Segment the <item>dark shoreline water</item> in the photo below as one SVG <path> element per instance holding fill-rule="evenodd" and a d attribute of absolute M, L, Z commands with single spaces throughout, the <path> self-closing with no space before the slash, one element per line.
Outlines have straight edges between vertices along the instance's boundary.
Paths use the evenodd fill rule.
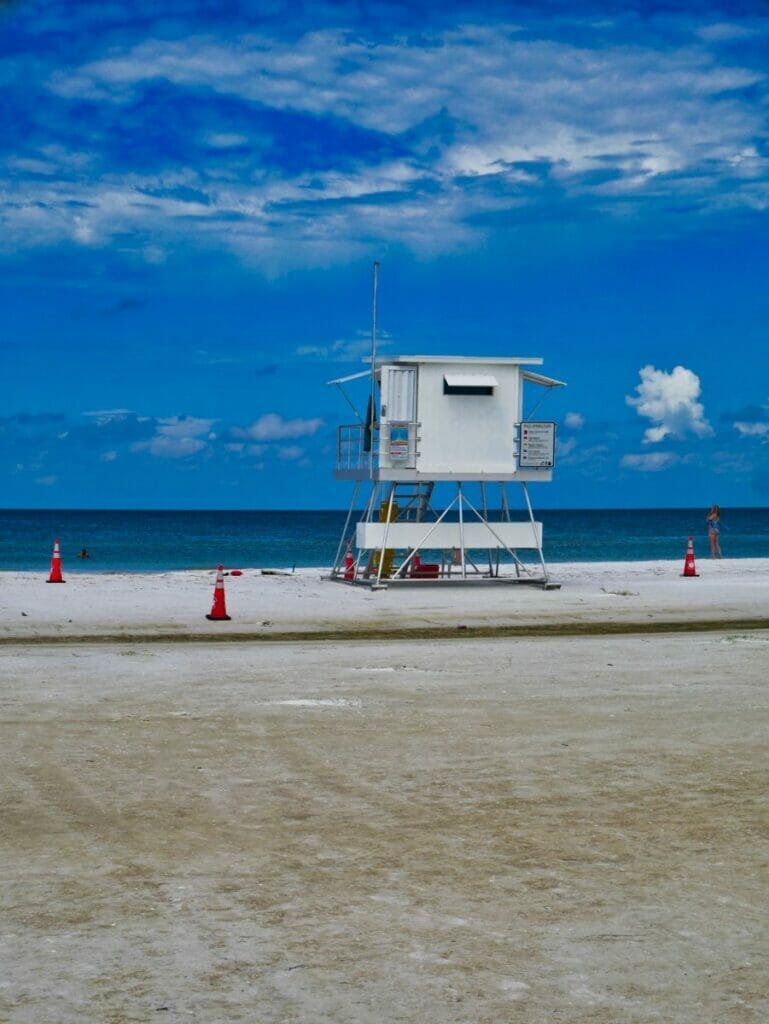
<path fill-rule="evenodd" d="M 275 568 L 326 567 L 333 562 L 346 515 L 345 511 L 107 511 L 69 510 L 0 510 L 0 570 L 43 571 L 49 567 L 53 538 L 60 539 L 63 560 L 68 572 L 163 571 L 210 567 L 217 565 Z M 708 556 L 704 508 L 688 509 L 652 509 L 536 510 L 535 517 L 543 522 L 545 559 L 552 563 L 580 561 L 639 561 L 684 558 L 687 536 L 694 536 L 696 557 Z M 727 509 L 723 510 L 721 544 L 726 558 L 769 557 L 769 507 Z M 76 555 L 85 546 L 92 556 L 81 562 Z"/>

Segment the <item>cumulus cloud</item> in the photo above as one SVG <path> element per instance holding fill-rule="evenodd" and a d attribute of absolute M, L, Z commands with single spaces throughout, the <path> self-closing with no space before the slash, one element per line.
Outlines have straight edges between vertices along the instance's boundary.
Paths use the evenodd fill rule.
<path fill-rule="evenodd" d="M 214 420 L 191 417 L 168 417 L 157 421 L 155 433 L 149 440 L 133 443 L 130 451 L 137 452 L 145 451 L 154 457 L 177 459 L 196 454 L 206 447 L 207 441 L 212 439 L 210 430 Z M 208 435 L 206 439 L 201 438 L 202 433 Z"/>
<path fill-rule="evenodd" d="M 654 452 L 641 454 L 625 454 L 621 460 L 621 467 L 643 472 L 656 472 L 667 469 L 681 461 L 680 457 L 674 453 L 668 452 Z"/>
<path fill-rule="evenodd" d="M 577 430 L 581 429 L 585 423 L 585 417 L 581 414 L 577 412 L 567 412 L 564 418 L 564 424 L 568 429 Z"/>
<path fill-rule="evenodd" d="M 211 417 L 194 415 L 146 416 L 126 408 L 95 409 L 70 419 L 58 413 L 19 414 L 0 418 L 0 442 L 6 453 L 6 461 L 19 474 L 27 474 L 42 486 L 53 486 L 57 481 L 60 444 L 66 444 L 68 466 L 98 467 L 107 473 L 110 466 L 123 465 L 123 473 L 132 473 L 131 466 L 138 459 L 161 460 L 169 465 L 167 472 L 173 473 L 172 464 L 198 466 L 203 462 L 224 468 L 240 462 L 250 471 L 264 468 L 265 464 L 291 463 L 303 467 L 313 438 L 323 426 L 322 418 L 285 418 L 276 413 L 264 414 L 248 428 L 221 424 Z M 66 429 L 60 430 L 64 418 Z"/>
<path fill-rule="evenodd" d="M 132 452 L 146 451 L 154 457 L 176 459 L 188 457 L 202 450 L 206 446 L 203 440 L 186 437 L 170 437 L 160 433 L 146 442 L 138 442 L 132 446 Z"/>
<path fill-rule="evenodd" d="M 700 378 L 692 371 L 679 365 L 669 372 L 647 365 L 638 372 L 642 381 L 636 386 L 637 396 L 626 396 L 626 403 L 635 408 L 639 415 L 653 421 L 655 425 L 646 429 L 643 443 L 656 443 L 668 437 L 680 438 L 693 434 L 698 437 L 706 437 L 713 434 L 713 429 L 704 416 L 704 406 L 698 401 L 701 391 Z"/>
<path fill-rule="evenodd" d="M 233 429 L 233 435 L 248 438 L 258 442 L 272 442 L 314 435 L 325 424 L 321 418 L 300 419 L 285 419 L 277 413 L 266 413 L 248 427 Z"/>

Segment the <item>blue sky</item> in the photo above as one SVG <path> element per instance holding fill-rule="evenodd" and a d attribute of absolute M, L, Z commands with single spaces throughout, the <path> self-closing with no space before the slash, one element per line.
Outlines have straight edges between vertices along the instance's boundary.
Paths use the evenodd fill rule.
<path fill-rule="evenodd" d="M 536 355 L 567 387 L 551 394 L 538 415 L 558 421 L 559 451 L 554 482 L 532 493 L 540 507 L 764 505 L 769 498 L 769 6 L 765 2 L 507 3 L 300 3 L 185 0 L 0 2 L 0 365 L 4 382 L 0 422 L 1 507 L 188 508 L 344 507 L 349 490 L 332 479 L 336 427 L 350 412 L 328 379 L 359 370 L 369 348 L 371 262 L 380 260 L 379 323 L 382 354 Z"/>

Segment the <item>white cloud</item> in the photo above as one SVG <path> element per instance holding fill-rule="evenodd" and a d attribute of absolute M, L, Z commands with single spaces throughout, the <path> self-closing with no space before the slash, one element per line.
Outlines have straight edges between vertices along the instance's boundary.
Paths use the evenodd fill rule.
<path fill-rule="evenodd" d="M 161 458 L 185 458 L 198 452 L 205 447 L 205 442 L 197 439 L 180 437 L 172 437 L 157 435 L 148 441 L 134 443 L 131 447 L 131 451 L 136 452 L 146 451 L 153 456 Z"/>
<path fill-rule="evenodd" d="M 299 460 L 304 454 L 304 448 L 294 445 L 292 446 L 283 446 L 278 449 L 278 454 L 279 458 L 289 461 Z"/>
<path fill-rule="evenodd" d="M 191 417 L 168 417 L 157 421 L 155 435 L 147 441 L 136 442 L 131 447 L 131 451 L 136 452 L 146 451 L 153 456 L 161 458 L 184 458 L 197 453 L 207 446 L 207 441 L 202 439 L 197 435 L 208 434 L 215 420 Z"/>
<path fill-rule="evenodd" d="M 128 418 L 136 415 L 132 410 L 121 408 L 108 410 L 87 411 L 82 414 L 85 416 L 94 419 L 99 427 L 122 421 Z"/>
<path fill-rule="evenodd" d="M 718 119 L 693 116 L 699 99 L 750 86 L 764 77 L 760 72 L 735 64 L 717 64 L 704 44 L 676 48 L 618 45 L 600 50 L 568 44 L 556 39 L 524 40 L 514 25 L 466 25 L 447 31 L 424 31 L 424 44 L 399 40 L 374 46 L 360 34 L 331 29 L 306 33 L 297 40 L 253 34 L 227 42 L 206 35 L 176 40 L 145 40 L 129 50 L 53 76 L 48 86 L 59 95 L 126 102 L 134 98 L 136 86 L 160 78 L 179 87 L 205 87 L 279 109 L 339 117 L 366 128 L 390 134 L 404 133 L 442 110 L 466 126 L 462 136 L 448 147 L 453 161 L 470 173 L 502 160 L 550 157 L 568 161 L 617 152 L 616 144 L 629 153 L 638 138 L 649 139 L 649 126 L 661 133 L 673 108 L 685 135 L 668 132 L 671 146 L 683 153 L 698 134 L 701 142 L 719 133 Z M 612 119 L 604 115 L 608 106 L 616 113 Z"/>
<path fill-rule="evenodd" d="M 567 412 L 564 418 L 564 424 L 568 429 L 577 430 L 581 429 L 585 423 L 585 417 L 581 414 L 577 412 Z"/>
<path fill-rule="evenodd" d="M 648 428 L 644 434 L 644 443 L 656 443 L 669 436 L 680 438 L 690 434 L 700 437 L 713 435 L 713 429 L 705 418 L 703 405 L 698 401 L 701 392 L 700 379 L 694 372 L 679 365 L 669 373 L 648 365 L 638 371 L 642 382 L 636 387 L 637 397 L 626 396 L 626 403 L 635 408 L 639 415 L 654 421 L 656 425 Z"/>
<path fill-rule="evenodd" d="M 245 144 L 264 143 L 244 130 L 201 130 L 200 138 L 221 153 L 207 166 L 165 167 L 161 177 L 117 168 L 95 180 L 65 171 L 61 147 L 9 158 L 28 160 L 47 180 L 14 181 L 13 200 L 5 204 L 2 236 L 7 247 L 28 247 L 68 237 L 90 248 L 113 238 L 150 230 L 154 245 L 136 244 L 140 258 L 161 260 L 191 233 L 269 267 L 293 262 L 295 252 L 313 264 L 370 251 L 372 238 L 390 240 L 425 253 L 482 241 L 484 216 L 537 201 L 546 172 L 566 199 L 591 195 L 603 205 L 613 198 L 625 216 L 628 198 L 695 195 L 702 205 L 768 208 L 764 184 L 769 164 L 754 142 L 765 130 L 762 101 L 750 95 L 751 86 L 763 87 L 766 76 L 733 53 L 727 63 L 719 58 L 721 40 L 738 40 L 745 32 L 738 23 L 704 24 L 688 45 L 671 46 L 666 38 L 591 46 L 564 42 L 556 19 L 551 38 L 543 22 L 532 39 L 510 24 L 463 25 L 444 31 L 427 23 L 419 37 L 374 42 L 362 30 L 326 29 L 291 38 L 255 33 L 229 39 L 211 34 L 172 39 L 150 39 L 49 77 L 48 87 L 63 98 L 117 104 L 135 102 L 149 82 L 163 81 L 182 96 L 189 90 L 208 90 L 281 112 L 323 118 L 395 138 L 404 156 L 382 159 L 379 151 L 343 168 L 283 170 L 254 161 L 227 163 L 227 154 Z M 174 184 L 205 193 L 205 201 L 169 197 Z M 434 120 L 446 121 L 446 130 L 425 128 Z M 48 178 L 53 159 L 62 170 Z M 73 151 L 88 148 L 73 138 Z M 461 178 L 477 179 L 468 188 Z"/>
<path fill-rule="evenodd" d="M 249 142 L 248 136 L 238 133 L 211 133 L 205 137 L 205 141 L 209 146 L 219 149 L 224 149 L 242 146 Z"/>
<path fill-rule="evenodd" d="M 325 424 L 320 417 L 287 419 L 276 413 L 266 413 L 246 428 L 235 426 L 213 431 L 215 419 L 189 415 L 154 418 L 142 416 L 125 409 L 91 411 L 84 415 L 93 420 L 106 449 L 99 457 L 104 462 L 114 461 L 125 451 L 145 454 L 162 459 L 183 459 L 203 453 L 208 456 L 220 451 L 236 456 L 260 458 L 267 454 L 286 460 L 296 460 L 305 455 L 305 450 L 292 443 L 298 439 L 315 435 Z"/>
<path fill-rule="evenodd" d="M 202 434 L 207 434 L 215 421 L 211 419 L 198 418 L 186 416 L 187 417 L 171 417 L 158 419 L 157 433 L 168 438 L 193 437 Z"/>
<path fill-rule="evenodd" d="M 90 221 L 78 214 L 73 216 L 71 233 L 74 240 L 84 245 L 92 245 L 97 244 L 100 240 L 94 226 Z"/>
<path fill-rule="evenodd" d="M 297 347 L 296 354 L 301 357 L 311 357 L 323 359 L 333 359 L 339 361 L 355 361 L 370 353 L 371 349 L 371 338 L 362 336 L 352 340 L 343 340 L 339 339 L 327 345 L 302 345 Z M 385 348 L 387 344 L 387 336 L 383 334 L 377 338 L 379 348 Z"/>
<path fill-rule="evenodd" d="M 667 452 L 654 452 L 641 454 L 625 454 L 621 460 L 621 466 L 641 472 L 657 472 L 671 467 L 682 460 L 675 453 Z"/>
<path fill-rule="evenodd" d="M 569 455 L 574 449 L 577 443 L 576 438 L 572 437 L 565 440 L 557 436 L 556 443 L 556 449 L 559 457 L 564 457 Z"/>
<path fill-rule="evenodd" d="M 769 437 L 769 422 L 752 422 L 736 421 L 733 425 L 740 435 L 744 437 L 750 436 L 757 437 Z"/>
<path fill-rule="evenodd" d="M 754 30 L 747 26 L 735 23 L 725 22 L 715 22 L 708 25 L 702 25 L 696 29 L 696 34 L 704 40 L 717 42 L 724 41 L 730 41 L 747 37 L 753 34 Z"/>
<path fill-rule="evenodd" d="M 608 446 L 603 444 L 596 445 L 585 448 L 577 448 L 576 439 L 571 437 L 570 441 L 574 443 L 566 445 L 567 450 L 562 449 L 559 441 L 557 441 L 557 452 L 563 463 L 574 466 L 582 465 L 590 467 L 601 466 L 606 462 L 609 451 Z"/>
<path fill-rule="evenodd" d="M 277 413 L 265 413 L 250 426 L 244 429 L 233 431 L 236 435 L 250 438 L 256 441 L 267 442 L 277 441 L 313 435 L 325 424 L 321 418 L 302 419 L 298 418 L 286 420 Z"/>

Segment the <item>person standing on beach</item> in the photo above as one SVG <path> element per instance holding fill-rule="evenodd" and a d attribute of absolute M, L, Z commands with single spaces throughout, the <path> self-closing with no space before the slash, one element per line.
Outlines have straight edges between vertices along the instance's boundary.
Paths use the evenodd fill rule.
<path fill-rule="evenodd" d="M 720 546 L 720 507 L 715 503 L 706 517 L 710 546 L 711 558 L 722 558 L 722 554 Z"/>

